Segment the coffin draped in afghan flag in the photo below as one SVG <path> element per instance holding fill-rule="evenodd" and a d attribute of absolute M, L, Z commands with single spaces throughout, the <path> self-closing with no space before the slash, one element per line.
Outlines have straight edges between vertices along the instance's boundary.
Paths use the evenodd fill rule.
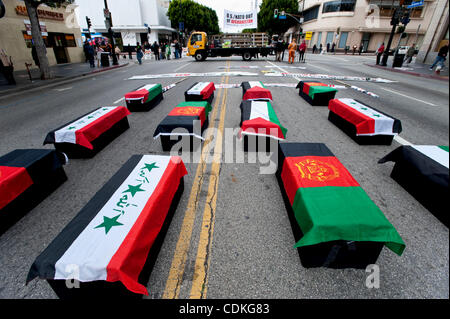
<path fill-rule="evenodd" d="M 391 161 L 395 163 L 390 176 L 404 188 L 444 224 L 448 227 L 449 222 L 448 211 L 449 171 L 449 146 L 420 145 L 409 145 L 399 147 L 380 160 L 379 163 L 383 163 Z"/>
<path fill-rule="evenodd" d="M 189 101 L 187 102 L 183 102 L 179 104 L 160 122 L 153 135 L 154 139 L 161 138 L 162 147 L 164 151 L 170 151 L 172 146 L 182 139 L 183 136 L 191 136 L 191 146 L 193 143 L 193 137 L 203 140 L 202 133 L 209 123 L 208 116 L 212 109 L 210 103 L 205 101 Z M 171 139 L 172 136 L 176 137 L 175 139 Z"/>
<path fill-rule="evenodd" d="M 366 104 L 360 101 L 348 98 L 343 98 L 339 99 L 334 99 L 329 102 L 329 120 L 343 131 L 359 144 L 364 145 L 372 144 L 391 145 L 394 136 L 399 134 L 402 130 L 401 121 Z"/>
<path fill-rule="evenodd" d="M 316 143 L 280 143 L 279 148 L 277 177 L 289 215 L 301 261 L 304 267 L 363 268 L 370 264 L 375 264 L 384 244 L 399 256 L 404 252 L 405 244 L 395 229 L 343 165 L 324 144 Z"/>
<path fill-rule="evenodd" d="M 125 100 L 128 108 L 131 112 L 148 111 L 157 105 L 163 98 L 162 84 L 150 84 L 131 92 L 127 93 L 125 96 Z"/>
<path fill-rule="evenodd" d="M 146 285 L 166 232 L 177 206 L 184 187 L 183 177 L 188 173 L 180 157 L 153 155 L 134 155 L 124 165 L 87 204 L 38 257 L 32 265 L 27 278 L 27 284 L 35 278 L 46 279 L 57 295 L 61 298 L 98 298 L 139 297 L 148 294 Z M 71 289 L 66 286 L 66 280 L 78 280 L 80 285 L 79 289 Z"/>
<path fill-rule="evenodd" d="M 185 101 L 206 101 L 211 104 L 214 97 L 214 95 L 215 87 L 213 82 L 195 82 L 189 89 L 185 91 Z"/>
<path fill-rule="evenodd" d="M 77 158 L 92 157 L 118 136 L 129 128 L 127 116 L 131 114 L 127 108 L 123 106 L 108 106 L 101 107 L 84 115 L 79 118 L 64 125 L 48 133 L 43 144 L 54 144 L 56 150 L 63 152 L 70 158 Z"/>
<path fill-rule="evenodd" d="M 299 95 L 304 99 L 310 104 L 314 106 L 328 106 L 329 101 L 334 98 L 337 91 L 336 89 L 329 86 L 323 83 L 316 81 L 300 81 L 296 88 L 299 88 Z"/>
<path fill-rule="evenodd" d="M 68 179 L 62 166 L 67 162 L 64 154 L 52 150 L 36 149 L 18 149 L 0 157 L 0 234 L 17 221 L 38 204 L 63 183 Z"/>
<path fill-rule="evenodd" d="M 242 85 L 243 93 L 243 100 L 265 100 L 272 101 L 272 95 L 270 91 L 264 85 L 261 81 L 251 81 L 247 82 L 242 82 L 241 87 Z"/>

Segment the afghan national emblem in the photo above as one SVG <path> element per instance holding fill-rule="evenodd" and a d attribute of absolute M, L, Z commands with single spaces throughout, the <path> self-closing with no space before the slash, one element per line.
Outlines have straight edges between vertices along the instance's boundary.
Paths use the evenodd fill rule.
<path fill-rule="evenodd" d="M 303 161 L 302 161 L 295 164 L 299 170 L 301 174 L 301 178 L 306 178 L 312 181 L 323 182 L 327 181 L 331 181 L 339 177 L 339 173 L 338 169 L 334 166 L 328 163 L 313 159 L 308 159 Z"/>

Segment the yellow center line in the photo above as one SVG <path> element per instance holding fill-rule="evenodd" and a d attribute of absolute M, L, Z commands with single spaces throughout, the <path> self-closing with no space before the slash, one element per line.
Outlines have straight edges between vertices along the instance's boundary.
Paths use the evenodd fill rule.
<path fill-rule="evenodd" d="M 208 281 L 208 273 L 210 262 L 210 257 L 215 221 L 216 206 L 219 182 L 219 178 L 222 154 L 224 124 L 226 112 L 227 94 L 229 89 L 225 89 L 223 97 L 219 125 L 218 129 L 219 133 L 217 137 L 214 149 L 214 155 L 212 164 L 206 203 L 204 208 L 202 225 L 197 254 L 193 279 L 191 288 L 190 299 L 205 299 L 206 297 Z M 229 76 L 226 79 L 226 84 L 228 84 Z"/>
<path fill-rule="evenodd" d="M 203 183 L 203 178 L 207 167 L 206 158 L 211 149 L 207 146 L 212 139 L 213 130 L 208 130 L 202 148 L 202 152 L 199 165 L 198 164 L 191 191 L 187 207 L 183 221 L 171 266 L 162 299 L 175 299 L 179 297 L 180 290 L 191 239 L 194 222 L 198 205 L 198 201 Z M 218 95 L 213 107 L 209 128 L 214 127 L 216 117 L 218 112 L 219 104 L 223 89 L 219 89 Z M 221 84 L 224 84 L 224 76 L 221 79 Z"/>

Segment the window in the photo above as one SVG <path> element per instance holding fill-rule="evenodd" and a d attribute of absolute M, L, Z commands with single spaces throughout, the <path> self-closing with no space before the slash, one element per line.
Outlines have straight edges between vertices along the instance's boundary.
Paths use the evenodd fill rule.
<path fill-rule="evenodd" d="M 27 32 L 26 31 L 22 31 L 23 35 L 27 48 L 32 48 L 32 36 L 27 34 Z M 49 48 L 48 38 L 47 36 L 44 36 L 42 37 L 47 48 L 48 46 Z"/>
<path fill-rule="evenodd" d="M 399 3 L 400 4 L 398 0 L 393 1 L 391 0 L 370 0 L 369 4 L 378 6 L 381 18 L 382 17 L 392 17 L 395 8 L 399 7 Z M 416 7 L 411 9 L 410 17 L 413 18 L 418 18 L 422 17 L 422 15 L 424 8 L 423 6 L 419 7 Z M 374 13 L 376 11 L 373 9 L 367 14 L 369 15 Z M 408 1 L 405 1 L 404 4 L 406 7 Z"/>
<path fill-rule="evenodd" d="M 323 13 L 338 12 L 353 12 L 355 7 L 356 0 L 338 0 L 336 1 L 332 1 L 324 3 L 323 8 Z"/>
<path fill-rule="evenodd" d="M 308 9 L 303 12 L 304 22 L 306 22 L 312 20 L 317 19 L 319 11 L 320 5 Z"/>
<path fill-rule="evenodd" d="M 202 34 L 193 34 L 191 38 L 191 44 L 195 44 L 195 42 L 200 41 L 202 41 Z"/>
<path fill-rule="evenodd" d="M 320 32 L 318 33 L 317 42 L 317 46 L 320 46 L 321 42 L 321 40 L 322 32 Z"/>
<path fill-rule="evenodd" d="M 65 34 L 66 46 L 69 47 L 76 47 L 76 45 L 75 38 L 73 34 Z"/>
<path fill-rule="evenodd" d="M 339 48 L 340 48 L 344 49 L 346 45 L 348 36 L 348 32 L 341 32 L 339 39 L 338 49 Z"/>

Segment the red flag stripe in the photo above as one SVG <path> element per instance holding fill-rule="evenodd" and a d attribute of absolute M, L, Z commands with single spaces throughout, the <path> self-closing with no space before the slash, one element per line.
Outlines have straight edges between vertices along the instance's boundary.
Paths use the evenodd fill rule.
<path fill-rule="evenodd" d="M 262 118 L 259 117 L 251 120 L 243 121 L 241 128 L 241 131 L 244 132 L 248 131 L 257 135 L 260 134 L 268 135 L 272 135 L 273 137 L 273 134 L 271 134 L 271 129 L 276 129 L 276 136 L 274 137 L 281 139 L 285 139 L 285 138 L 280 127 L 276 124 L 272 122 L 266 120 Z"/>
<path fill-rule="evenodd" d="M 25 167 L 14 167 L 0 166 L 0 209 L 4 208 L 7 205 L 15 199 L 33 184 L 33 182 L 27 171 Z"/>
<path fill-rule="evenodd" d="M 189 106 L 185 107 L 177 107 L 172 110 L 168 115 L 169 116 L 199 116 L 201 121 L 201 125 L 204 125 L 203 124 L 206 119 L 206 111 L 204 107 L 198 107 Z"/>
<path fill-rule="evenodd" d="M 361 113 L 342 102 L 337 99 L 332 99 L 334 100 L 330 100 L 328 109 L 345 120 L 355 125 L 357 130 L 356 134 L 373 134 L 375 131 L 375 120 Z"/>
<path fill-rule="evenodd" d="M 247 90 L 244 95 L 243 100 L 260 99 L 268 99 L 272 100 L 272 96 L 270 90 L 264 88 L 258 87 L 254 87 L 252 88 Z"/>

